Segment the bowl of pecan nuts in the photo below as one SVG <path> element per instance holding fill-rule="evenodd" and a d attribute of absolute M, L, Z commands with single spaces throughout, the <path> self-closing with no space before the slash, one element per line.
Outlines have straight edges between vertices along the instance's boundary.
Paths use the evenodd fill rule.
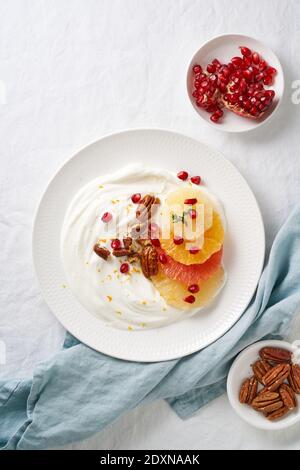
<path fill-rule="evenodd" d="M 300 341 L 296 341 L 292 344 L 284 341 L 274 340 L 267 340 L 253 344 L 240 353 L 233 363 L 229 372 L 227 382 L 227 393 L 231 405 L 238 415 L 250 424 L 258 428 L 270 430 L 282 429 L 291 426 L 300 420 Z"/>

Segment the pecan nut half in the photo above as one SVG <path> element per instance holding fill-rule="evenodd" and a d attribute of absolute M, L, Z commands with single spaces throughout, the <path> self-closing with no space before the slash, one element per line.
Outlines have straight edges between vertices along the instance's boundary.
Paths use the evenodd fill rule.
<path fill-rule="evenodd" d="M 264 360 L 272 362 L 277 364 L 282 363 L 290 363 L 292 355 L 290 351 L 287 350 L 282 348 L 272 347 L 264 347 L 266 348 L 262 348 L 259 352 L 260 357 Z"/>
<path fill-rule="evenodd" d="M 287 407 L 283 406 L 282 408 L 278 409 L 267 415 L 267 419 L 269 419 L 271 421 L 277 420 L 285 415 L 289 412 L 289 409 Z"/>
<path fill-rule="evenodd" d="M 280 409 L 284 406 L 284 404 L 282 400 L 279 400 L 271 404 L 265 406 L 259 409 L 255 409 L 260 412 L 261 412 L 265 415 L 267 415 Z"/>
<path fill-rule="evenodd" d="M 113 250 L 112 254 L 116 257 L 122 257 L 129 256 L 131 254 L 131 250 L 129 249 L 122 248 L 118 248 L 118 249 Z"/>
<path fill-rule="evenodd" d="M 255 376 L 260 383 L 262 383 L 262 379 L 265 374 L 270 370 L 272 366 L 266 361 L 264 360 L 258 360 L 251 366 Z"/>
<path fill-rule="evenodd" d="M 286 380 L 290 372 L 290 365 L 288 364 L 278 364 L 277 366 L 273 367 L 263 376 L 262 381 L 263 385 L 267 387 L 269 391 L 273 391 L 277 390 L 282 383 Z"/>
<path fill-rule="evenodd" d="M 284 383 L 284 384 L 281 385 L 279 389 L 279 393 L 283 402 L 283 403 L 289 410 L 293 409 L 297 407 L 296 395 L 292 388 L 288 385 Z"/>
<path fill-rule="evenodd" d="M 264 412 L 265 409 L 271 405 L 273 405 L 278 402 L 281 401 L 279 393 L 275 392 L 271 392 L 267 389 L 265 388 L 255 397 L 251 404 L 251 405 L 255 410 Z"/>
<path fill-rule="evenodd" d="M 258 382 L 255 376 L 245 379 L 240 389 L 239 399 L 240 403 L 251 404 L 251 403 L 256 396 L 258 387 Z"/>
<path fill-rule="evenodd" d="M 293 364 L 291 365 L 290 374 L 288 378 L 288 381 L 291 387 L 296 394 L 300 394 L 300 365 L 298 364 Z"/>
<path fill-rule="evenodd" d="M 125 249 L 130 249 L 130 248 L 132 244 L 132 238 L 128 236 L 126 237 L 124 237 L 123 240 L 123 244 Z"/>
<path fill-rule="evenodd" d="M 141 221 L 144 221 L 151 218 L 151 213 L 153 204 L 154 205 L 158 205 L 161 201 L 153 195 L 149 194 L 146 194 L 141 200 L 136 211 L 136 218 Z"/>
<path fill-rule="evenodd" d="M 95 244 L 93 248 L 93 251 L 100 257 L 106 261 L 110 255 L 110 251 L 107 249 L 103 247 L 98 244 Z"/>
<path fill-rule="evenodd" d="M 145 246 L 142 251 L 141 256 L 141 265 L 142 271 L 145 277 L 148 278 L 157 274 L 158 272 L 158 256 L 157 252 L 153 246 Z"/>

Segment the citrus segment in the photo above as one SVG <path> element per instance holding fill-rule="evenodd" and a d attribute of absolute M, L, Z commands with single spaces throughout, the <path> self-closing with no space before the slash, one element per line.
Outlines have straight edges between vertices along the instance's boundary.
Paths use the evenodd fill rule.
<path fill-rule="evenodd" d="M 224 282 L 224 271 L 222 267 L 219 267 L 213 276 L 207 280 L 199 282 L 199 292 L 193 294 L 195 298 L 195 302 L 191 304 L 184 301 L 184 299 L 189 293 L 186 285 L 176 280 L 169 279 L 160 269 L 159 273 L 151 278 L 154 285 L 164 299 L 167 304 L 179 309 L 187 310 L 206 306 L 214 297 L 222 286 Z"/>
<path fill-rule="evenodd" d="M 167 254 L 173 258 L 174 260 L 187 265 L 203 263 L 213 254 L 220 250 L 222 246 L 224 238 L 224 231 L 221 219 L 218 213 L 214 211 L 212 215 L 212 225 L 209 229 L 205 231 L 203 243 L 201 249 L 196 253 L 192 254 L 189 250 L 193 248 L 193 244 L 190 240 L 178 245 L 174 243 L 172 232 L 170 238 L 161 238 L 160 240 L 161 246 Z M 196 242 L 195 244 L 196 248 L 198 246 Z"/>
<path fill-rule="evenodd" d="M 161 264 L 160 268 L 163 274 L 164 274 L 171 279 L 179 281 L 183 283 L 188 286 L 189 285 L 196 283 L 200 281 L 209 279 L 218 269 L 220 266 L 222 258 L 222 248 L 217 252 L 212 255 L 208 260 L 201 264 L 196 264 L 186 265 L 178 262 L 173 259 L 164 252 L 161 248 L 157 248 L 158 255 L 163 256 L 167 259 L 164 259 L 164 263 Z"/>
<path fill-rule="evenodd" d="M 205 192 L 198 188 L 195 188 L 191 186 L 186 186 L 178 189 L 170 193 L 167 197 L 165 202 L 171 219 L 171 226 L 174 225 L 174 217 L 180 219 L 185 211 L 191 208 L 188 203 L 185 203 L 185 201 L 196 200 L 196 205 L 203 206 L 204 214 L 204 231 L 208 230 L 211 227 L 212 223 L 213 203 Z"/>

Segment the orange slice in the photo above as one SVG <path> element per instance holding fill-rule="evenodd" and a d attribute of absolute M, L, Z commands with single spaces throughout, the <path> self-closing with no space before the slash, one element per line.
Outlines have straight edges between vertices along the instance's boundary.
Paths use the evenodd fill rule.
<path fill-rule="evenodd" d="M 219 251 L 222 246 L 224 238 L 224 231 L 221 219 L 218 213 L 215 210 L 212 215 L 212 225 L 209 229 L 205 231 L 202 245 L 200 246 L 197 238 L 194 242 L 190 240 L 186 240 L 180 245 L 174 243 L 174 237 L 171 231 L 170 238 L 161 238 L 160 240 L 161 246 L 167 254 L 173 258 L 177 262 L 188 265 L 203 263 L 213 254 Z M 189 250 L 194 247 L 200 248 L 198 252 L 192 254 Z M 201 233 L 199 238 L 201 238 Z"/>

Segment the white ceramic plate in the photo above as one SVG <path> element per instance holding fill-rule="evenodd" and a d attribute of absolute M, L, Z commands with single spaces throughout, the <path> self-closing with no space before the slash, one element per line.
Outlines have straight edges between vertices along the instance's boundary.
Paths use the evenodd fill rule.
<path fill-rule="evenodd" d="M 227 391 L 230 404 L 239 416 L 251 425 L 261 429 L 270 430 L 277 430 L 289 427 L 300 420 L 300 406 L 299 397 L 297 395 L 298 407 L 281 419 L 273 422 L 269 421 L 261 414 L 257 412 L 250 407 L 239 402 L 239 390 L 244 379 L 253 375 L 253 373 L 250 365 L 254 363 L 259 357 L 259 350 L 264 347 L 269 346 L 283 348 L 288 350 L 294 353 L 293 362 L 298 363 L 300 362 L 299 352 L 300 350 L 300 342 L 297 341 L 292 344 L 284 341 L 276 340 L 266 340 L 255 343 L 241 352 L 235 360 L 230 369 L 227 380 Z"/>
<path fill-rule="evenodd" d="M 48 186 L 39 206 L 34 225 L 33 240 L 34 263 L 44 298 L 58 319 L 75 337 L 97 350 L 112 356 L 124 359 L 149 362 L 167 360 L 187 355 L 207 346 L 221 336 L 237 321 L 248 304 L 255 290 L 263 265 L 265 246 L 264 228 L 260 212 L 254 196 L 244 179 L 233 165 L 212 148 L 180 134 L 159 130 L 134 130 L 108 136 L 84 148 L 69 160 L 57 173 Z M 228 277 L 225 287 L 210 307 L 204 310 L 196 317 L 158 329 L 135 331 L 118 330 L 107 326 L 84 308 L 75 297 L 69 288 L 62 287 L 66 282 L 60 255 L 60 244 L 61 228 L 66 210 L 75 193 L 85 184 L 98 175 L 112 172 L 130 162 L 140 162 L 176 172 L 184 167 L 192 174 L 200 174 L 208 188 L 218 196 L 224 206 L 228 227 L 224 248 L 224 261 Z"/>
<path fill-rule="evenodd" d="M 279 60 L 273 51 L 267 46 L 255 39 L 247 36 L 236 34 L 226 34 L 212 39 L 205 43 L 194 55 L 189 66 L 187 74 L 187 89 L 190 100 L 197 113 L 209 124 L 222 131 L 231 132 L 243 132 L 255 129 L 267 121 L 270 117 L 274 115 L 282 99 L 284 91 L 284 74 Z M 225 63 L 235 56 L 241 56 L 239 46 L 247 46 L 252 50 L 257 52 L 266 60 L 268 64 L 276 68 L 278 73 L 275 76 L 274 84 L 269 88 L 274 90 L 276 94 L 273 104 L 261 119 L 255 120 L 241 117 L 231 112 L 224 112 L 224 117 L 219 123 L 215 124 L 210 121 L 210 114 L 195 105 L 195 100 L 192 95 L 193 89 L 193 73 L 192 69 L 195 64 L 199 64 L 204 67 L 215 58 L 218 58 L 221 62 Z"/>

